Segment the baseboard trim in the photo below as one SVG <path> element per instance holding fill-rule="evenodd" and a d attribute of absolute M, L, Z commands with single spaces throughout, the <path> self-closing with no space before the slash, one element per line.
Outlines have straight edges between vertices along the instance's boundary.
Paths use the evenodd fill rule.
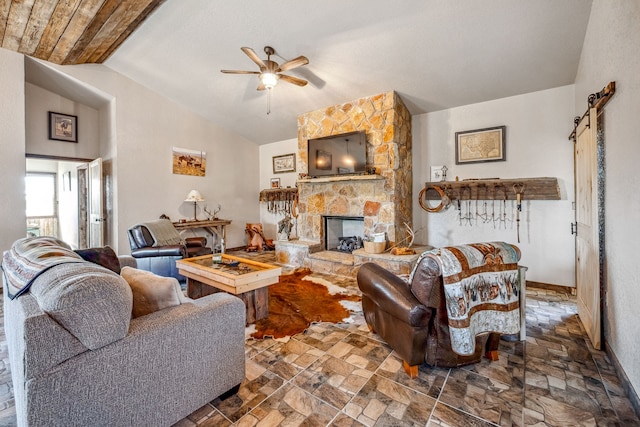
<path fill-rule="evenodd" d="M 575 295 L 575 287 L 571 287 L 538 282 L 526 280 L 526 288 L 534 288 L 538 289 L 551 290 L 560 293 L 571 295 Z"/>
<path fill-rule="evenodd" d="M 604 343 L 605 351 L 609 357 L 616 371 L 617 375 L 621 382 L 621 384 L 627 395 L 632 405 L 637 416 L 640 417 L 640 398 L 635 390 L 632 385 L 614 352 L 605 338 Z"/>

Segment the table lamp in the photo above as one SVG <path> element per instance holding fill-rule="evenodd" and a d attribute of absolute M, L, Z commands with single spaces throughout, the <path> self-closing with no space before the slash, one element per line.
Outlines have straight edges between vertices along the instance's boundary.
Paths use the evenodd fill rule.
<path fill-rule="evenodd" d="M 197 221 L 197 203 L 200 202 L 205 201 L 205 200 L 198 190 L 191 190 L 188 194 L 186 199 L 183 201 L 188 202 L 193 202 L 194 206 L 194 221 Z"/>

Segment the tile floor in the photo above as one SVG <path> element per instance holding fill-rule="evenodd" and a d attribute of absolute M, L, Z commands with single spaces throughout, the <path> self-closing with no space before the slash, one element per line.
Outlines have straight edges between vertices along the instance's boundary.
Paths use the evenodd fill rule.
<path fill-rule="evenodd" d="M 285 342 L 266 339 L 261 341 L 249 339 L 246 344 L 246 378 L 237 394 L 224 400 L 216 399 L 177 423 L 177 427 L 204 426 L 273 426 L 283 425 L 328 426 L 640 426 L 640 422 L 623 390 L 605 353 L 595 350 L 590 346 L 577 316 L 574 298 L 565 294 L 530 288 L 527 292 L 527 342 L 501 342 L 498 362 L 486 361 L 456 370 L 421 366 L 418 378 L 412 380 L 404 372 L 401 361 L 391 349 L 367 328 L 361 313 L 356 310 L 348 322 L 337 324 L 320 323 Z M 0 338 L 0 426 L 15 425 L 15 415 L 3 327 Z M 354 281 L 314 273 L 352 292 L 358 292 Z M 269 254 L 256 254 L 251 256 L 268 260 Z"/>

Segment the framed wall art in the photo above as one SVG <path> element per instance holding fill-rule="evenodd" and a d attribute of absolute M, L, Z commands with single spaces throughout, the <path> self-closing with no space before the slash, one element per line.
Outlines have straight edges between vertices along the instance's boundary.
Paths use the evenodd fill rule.
<path fill-rule="evenodd" d="M 455 164 L 461 164 L 496 161 L 506 161 L 506 126 L 495 127 L 466 131 L 455 133 Z"/>
<path fill-rule="evenodd" d="M 295 153 L 290 154 L 275 156 L 274 155 L 272 159 L 273 163 L 273 173 L 278 173 L 295 172 L 296 168 L 295 161 Z"/>
<path fill-rule="evenodd" d="M 173 174 L 179 174 L 204 177 L 206 174 L 206 164 L 207 166 L 206 152 L 202 151 L 176 147 L 172 147 L 172 170 Z"/>
<path fill-rule="evenodd" d="M 48 112 L 48 119 L 49 123 L 48 130 L 48 139 L 53 140 L 72 142 L 77 143 L 78 141 L 77 116 L 53 112 Z"/>

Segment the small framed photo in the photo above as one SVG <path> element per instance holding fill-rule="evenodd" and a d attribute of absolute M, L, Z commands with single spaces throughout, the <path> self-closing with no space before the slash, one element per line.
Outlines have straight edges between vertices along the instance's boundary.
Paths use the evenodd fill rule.
<path fill-rule="evenodd" d="M 326 151 L 322 150 L 316 150 L 316 161 L 315 168 L 319 170 L 332 170 L 332 154 Z"/>
<path fill-rule="evenodd" d="M 271 189 L 276 189 L 280 188 L 280 178 L 272 178 L 270 182 L 271 182 Z"/>
<path fill-rule="evenodd" d="M 499 126 L 489 128 L 459 132 L 455 132 L 455 146 L 456 150 L 455 159 L 456 164 L 461 164 L 496 161 L 505 161 L 506 141 L 506 126 Z"/>
<path fill-rule="evenodd" d="M 49 129 L 48 136 L 50 140 L 55 140 L 78 143 L 77 116 L 73 115 L 69 115 L 53 112 L 49 112 Z"/>
<path fill-rule="evenodd" d="M 273 163 L 273 173 L 278 173 L 295 172 L 296 168 L 295 159 L 295 153 L 290 154 L 275 156 L 274 155 L 272 159 Z"/>
<path fill-rule="evenodd" d="M 439 182 L 443 180 L 443 176 L 442 171 L 443 165 L 438 165 L 440 166 L 430 166 L 430 181 L 433 182 Z"/>

